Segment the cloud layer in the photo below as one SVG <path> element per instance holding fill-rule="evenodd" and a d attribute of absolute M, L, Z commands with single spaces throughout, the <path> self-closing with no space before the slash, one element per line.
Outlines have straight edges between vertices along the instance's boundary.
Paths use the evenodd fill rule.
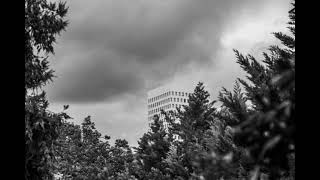
<path fill-rule="evenodd" d="M 52 67 L 56 70 L 57 78 L 46 88 L 52 111 L 60 111 L 63 104 L 71 104 L 69 113 L 77 123 L 81 122 L 85 116 L 91 115 L 99 131 L 114 138 L 126 138 L 131 145 L 136 145 L 138 139 L 147 130 L 146 98 L 147 90 L 163 83 L 175 82 L 178 86 L 183 86 L 192 89 L 198 81 L 204 81 L 213 101 L 223 85 L 230 90 L 235 79 L 244 75 L 236 61 L 232 49 L 237 49 L 245 53 L 252 53 L 256 56 L 269 45 L 275 43 L 270 32 L 285 28 L 285 18 L 289 9 L 290 0 L 177 0 L 68 0 L 69 10 L 68 18 L 70 23 L 66 30 L 58 39 L 55 48 L 56 55 L 51 58 Z"/>
<path fill-rule="evenodd" d="M 212 60 L 221 45 L 220 38 L 226 24 L 233 22 L 236 17 L 244 13 L 253 13 L 259 10 L 265 2 L 253 0 L 245 0 L 241 2 L 234 0 L 196 0 L 172 0 L 168 1 L 156 0 L 141 0 L 137 1 L 123 0 L 93 0 L 89 1 L 81 0 L 68 0 L 70 25 L 59 40 L 56 49 L 56 56 L 54 60 L 54 68 L 58 70 L 56 74 L 59 78 L 48 89 L 50 97 L 53 101 L 62 102 L 88 103 L 116 99 L 127 93 L 135 94 L 140 93 L 146 88 L 151 88 L 171 78 L 192 62 L 198 66 L 209 65 L 216 62 Z"/>

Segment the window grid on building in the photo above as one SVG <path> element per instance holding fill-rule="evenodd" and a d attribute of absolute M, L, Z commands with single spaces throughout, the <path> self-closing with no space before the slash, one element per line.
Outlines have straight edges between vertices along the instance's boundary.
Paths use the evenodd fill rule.
<path fill-rule="evenodd" d="M 161 113 L 162 110 L 166 111 L 175 111 L 177 107 L 178 108 L 182 108 L 184 106 L 182 105 L 187 105 L 189 97 L 192 94 L 187 92 L 181 91 L 166 91 L 164 92 L 159 94 L 153 97 L 148 97 L 147 101 L 148 103 L 147 108 L 148 106 L 148 120 L 152 120 L 152 119 L 155 115 L 159 115 L 160 120 L 164 118 L 164 117 Z M 167 127 L 166 123 L 164 127 Z"/>

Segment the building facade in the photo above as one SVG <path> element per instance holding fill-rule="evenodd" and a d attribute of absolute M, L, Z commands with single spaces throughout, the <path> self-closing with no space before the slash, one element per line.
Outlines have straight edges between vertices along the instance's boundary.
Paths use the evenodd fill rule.
<path fill-rule="evenodd" d="M 189 95 L 192 94 L 188 91 L 184 89 L 180 89 L 168 86 L 163 86 L 150 90 L 148 93 L 147 105 L 148 113 L 147 111 L 148 117 L 148 121 L 153 120 L 151 119 L 155 116 L 153 115 L 158 115 L 160 119 L 161 120 L 165 119 L 163 115 L 161 115 L 161 110 L 163 110 L 167 112 L 170 111 L 175 111 L 177 107 L 182 109 L 182 105 L 187 105 L 188 103 Z"/>

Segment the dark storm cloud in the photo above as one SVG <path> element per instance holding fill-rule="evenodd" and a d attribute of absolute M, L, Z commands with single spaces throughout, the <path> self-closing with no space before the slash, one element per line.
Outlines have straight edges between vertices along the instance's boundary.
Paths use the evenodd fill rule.
<path fill-rule="evenodd" d="M 168 1 L 158 0 L 140 0 L 136 1 L 128 0 L 72 0 L 67 2 L 70 7 L 69 12 L 70 25 L 67 30 L 59 40 L 56 50 L 57 63 L 53 65 L 57 72 L 58 77 L 49 89 L 49 96 L 55 101 L 78 102 L 94 102 L 118 98 L 122 94 L 139 92 L 147 86 L 146 81 L 153 82 L 160 82 L 173 76 L 175 72 L 192 62 L 199 64 L 206 64 L 211 63 L 211 58 L 219 47 L 219 39 L 225 23 L 239 14 L 244 6 L 249 4 L 255 7 L 263 1 L 251 0 L 240 1 L 236 0 L 222 0 L 218 1 L 210 0 L 172 0 Z"/>
<path fill-rule="evenodd" d="M 126 58 L 123 56 L 115 55 L 110 52 L 104 52 L 97 50 L 99 51 L 85 52 L 89 54 L 83 54 L 75 59 L 70 58 L 70 61 L 64 60 L 63 64 L 59 64 L 59 66 L 55 67 L 61 71 L 56 73 L 58 77 L 49 90 L 53 97 L 56 101 L 73 102 L 88 102 L 86 103 L 102 101 L 107 99 L 111 100 L 118 97 L 118 95 L 135 91 L 144 86 L 143 82 L 139 76 L 138 67 L 133 63 L 129 64 L 122 61 L 121 57 Z M 131 66 L 130 70 L 127 66 Z M 57 94 L 53 93 L 58 92 Z"/>

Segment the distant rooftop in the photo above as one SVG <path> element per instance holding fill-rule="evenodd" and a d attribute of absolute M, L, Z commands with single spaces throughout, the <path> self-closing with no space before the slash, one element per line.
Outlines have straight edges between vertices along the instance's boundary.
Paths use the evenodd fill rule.
<path fill-rule="evenodd" d="M 148 96 L 152 96 L 157 95 L 160 93 L 171 91 L 181 91 L 190 93 L 193 92 L 193 89 L 179 86 L 179 84 L 175 83 L 176 84 L 172 83 L 169 83 L 171 84 L 167 84 L 160 86 L 159 86 L 148 91 Z"/>

